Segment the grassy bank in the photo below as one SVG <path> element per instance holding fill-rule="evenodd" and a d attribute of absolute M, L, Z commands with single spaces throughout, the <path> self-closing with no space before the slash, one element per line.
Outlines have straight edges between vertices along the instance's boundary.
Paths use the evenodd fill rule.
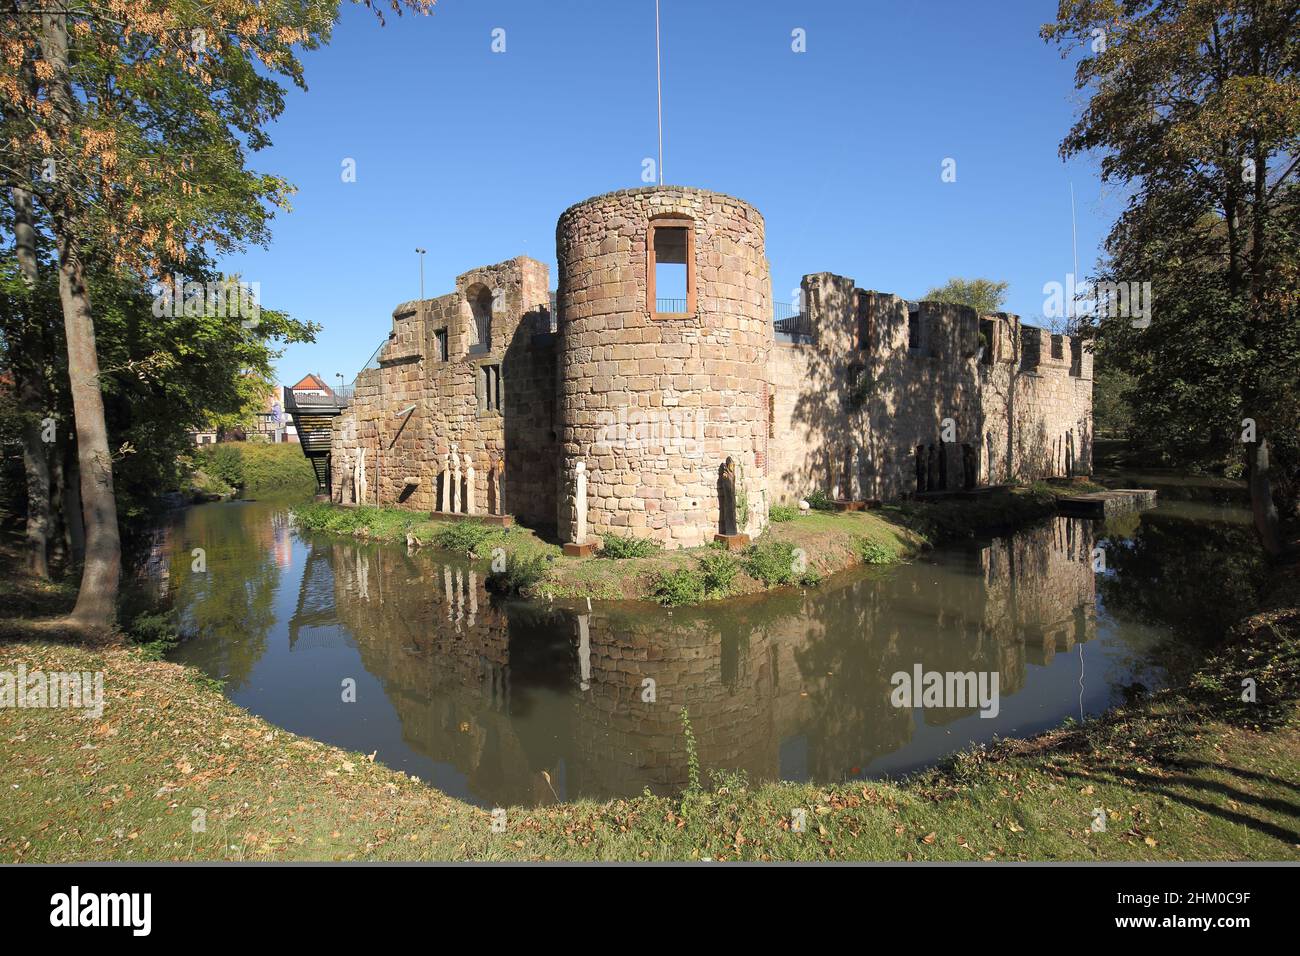
<path fill-rule="evenodd" d="M 526 527 L 502 529 L 468 520 L 460 522 L 431 521 L 421 513 L 396 508 L 348 507 L 314 502 L 295 507 L 294 518 L 301 528 L 377 540 L 409 542 L 472 556 L 490 575 L 493 550 L 500 548 L 508 567 L 503 586 L 535 597 L 557 599 L 650 600 L 674 606 L 756 593 L 776 587 L 815 584 L 825 576 L 865 563 L 882 564 L 905 559 L 925 547 L 958 538 L 1020 526 L 1055 513 L 1055 496 L 1093 488 L 1077 482 L 1069 484 L 1041 484 L 973 499 L 899 503 L 864 512 L 811 511 L 803 514 L 784 508 L 747 552 L 735 555 L 710 547 L 671 551 L 609 535 L 596 555 L 584 558 L 563 557 L 560 548 Z"/>
<path fill-rule="evenodd" d="M 0 709 L 0 861 L 11 862 L 90 860 L 469 860 L 1112 860 L 1300 860 L 1296 794 L 1300 787 L 1300 738 L 1296 707 L 1300 677 L 1300 612 L 1289 603 L 1250 617 L 1185 683 L 1081 726 L 1069 725 L 1029 741 L 1008 741 L 961 755 L 948 765 L 901 783 L 856 783 L 825 787 L 789 783 L 751 787 L 738 778 L 715 780 L 704 766 L 696 786 L 681 795 L 507 809 L 505 832 L 493 832 L 491 815 L 365 758 L 279 730 L 228 702 L 215 684 L 181 665 L 147 660 L 131 647 L 86 648 L 43 641 L 0 643 L 0 670 L 104 671 L 106 708 L 98 719 L 70 709 Z M 1258 703 L 1240 702 L 1243 678 L 1258 681 Z M 690 737 L 683 731 L 680 760 L 690 764 Z M 1105 815 L 1105 831 L 1092 830 L 1097 810 Z M 800 810 L 807 823 L 802 833 L 791 827 Z"/>
<path fill-rule="evenodd" d="M 207 496 L 227 494 L 241 488 L 247 493 L 277 490 L 311 492 L 315 487 L 315 477 L 310 463 L 297 443 L 241 442 L 226 442 L 195 448 L 192 484 L 195 490 Z"/>

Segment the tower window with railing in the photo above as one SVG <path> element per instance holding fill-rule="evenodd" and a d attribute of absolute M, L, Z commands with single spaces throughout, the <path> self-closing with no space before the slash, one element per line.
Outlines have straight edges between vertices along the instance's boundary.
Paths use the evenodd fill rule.
<path fill-rule="evenodd" d="M 696 311 L 696 300 L 694 266 L 694 234 L 692 221 L 684 217 L 672 216 L 652 220 L 649 225 L 647 241 L 647 301 L 651 314 L 657 316 L 677 316 L 694 315 Z"/>

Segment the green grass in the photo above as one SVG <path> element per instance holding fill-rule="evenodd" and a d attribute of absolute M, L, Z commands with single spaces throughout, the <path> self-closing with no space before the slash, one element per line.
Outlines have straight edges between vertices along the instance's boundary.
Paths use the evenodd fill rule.
<path fill-rule="evenodd" d="M 296 505 L 291 510 L 295 522 L 301 529 L 385 540 L 404 540 L 406 533 L 414 528 L 420 520 L 420 516 L 414 512 L 371 506 L 341 507 L 321 502 Z"/>
<path fill-rule="evenodd" d="M 781 505 L 773 505 L 769 510 L 769 518 L 771 522 L 780 523 L 791 521 L 799 516 L 799 512 L 796 507 Z"/>

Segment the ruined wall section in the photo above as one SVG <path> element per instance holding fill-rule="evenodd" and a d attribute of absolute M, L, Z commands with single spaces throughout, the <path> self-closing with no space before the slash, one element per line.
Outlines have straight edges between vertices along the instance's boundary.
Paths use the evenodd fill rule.
<path fill-rule="evenodd" d="M 812 328 L 812 343 L 774 345 L 772 365 L 774 436 L 772 486 L 773 500 L 794 501 L 816 489 L 839 499 L 893 498 L 916 490 L 918 447 L 928 486 L 961 487 L 967 466 L 963 444 L 978 447 L 981 404 L 974 357 L 978 344 L 978 323 L 973 309 L 940 303 L 922 301 L 910 321 L 908 303 L 898 296 L 859 289 L 851 278 L 822 273 L 803 277 L 803 312 Z M 952 418 L 951 442 L 944 442 L 944 419 Z"/>
<path fill-rule="evenodd" d="M 1077 337 L 1055 335 L 1043 329 L 1021 325 L 1017 317 L 1003 313 L 984 318 L 985 329 L 992 329 L 993 362 L 982 368 L 983 388 L 984 453 L 988 479 L 992 484 L 1006 482 L 1012 477 L 1028 479 L 1090 474 L 1093 442 L 1092 419 L 1093 355 Z"/>
<path fill-rule="evenodd" d="M 767 522 L 766 480 L 768 435 L 767 364 L 772 339 L 770 286 L 762 216 L 748 204 L 725 195 L 681 187 L 652 187 L 602 195 L 570 207 L 556 226 L 559 269 L 560 348 L 558 360 L 560 443 L 566 473 L 581 459 L 588 468 L 589 536 L 612 532 L 652 539 L 670 547 L 693 547 L 710 541 L 718 526 L 717 471 L 723 460 L 730 455 L 738 466 L 737 497 L 741 530 L 755 535 Z M 689 265 L 694 271 L 693 310 L 675 316 L 659 313 L 649 284 L 648 245 L 652 224 L 670 221 L 689 230 Z M 572 513 L 562 492 L 556 512 L 561 535 L 568 537 Z"/>
<path fill-rule="evenodd" d="M 1016 317 L 1003 314 L 981 318 L 968 307 L 928 301 L 911 303 L 895 295 L 859 289 L 851 278 L 824 273 L 805 276 L 801 288 L 811 342 L 774 344 L 769 371 L 772 390 L 771 494 L 774 501 L 793 502 L 817 489 L 838 499 L 895 498 L 920 491 L 956 490 L 971 485 L 1005 482 L 1010 474 L 1023 479 L 1090 473 L 1092 358 L 1078 339 L 1021 327 Z M 1008 440 L 1014 456 L 1008 464 Z"/>
<path fill-rule="evenodd" d="M 553 344 L 550 332 L 547 266 L 525 256 L 473 270 L 457 277 L 457 291 L 437 298 L 402 303 L 393 312 L 393 334 L 378 356 L 378 367 L 359 374 L 350 408 L 335 422 L 333 445 L 333 498 L 344 503 L 354 503 L 352 466 L 365 449 L 366 504 L 399 505 L 429 512 L 439 508 L 444 456 L 454 449 L 462 456 L 462 484 L 456 497 L 464 503 L 467 456 L 474 461 L 474 498 L 478 514 L 498 509 L 498 483 L 504 486 L 504 509 L 524 520 L 550 521 L 553 509 L 538 502 L 538 494 L 553 495 Z M 485 376 L 485 367 L 494 369 L 500 384 L 489 401 L 492 378 Z"/>

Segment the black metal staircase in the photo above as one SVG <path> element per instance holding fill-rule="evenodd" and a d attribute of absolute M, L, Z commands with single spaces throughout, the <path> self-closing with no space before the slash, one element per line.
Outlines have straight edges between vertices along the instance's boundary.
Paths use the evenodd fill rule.
<path fill-rule="evenodd" d="M 348 404 L 348 398 L 334 393 L 325 395 L 301 394 L 287 389 L 284 404 L 286 413 L 293 419 L 303 453 L 311 462 L 317 482 L 317 494 L 329 496 L 332 487 L 331 470 L 332 421 L 341 414 Z"/>

